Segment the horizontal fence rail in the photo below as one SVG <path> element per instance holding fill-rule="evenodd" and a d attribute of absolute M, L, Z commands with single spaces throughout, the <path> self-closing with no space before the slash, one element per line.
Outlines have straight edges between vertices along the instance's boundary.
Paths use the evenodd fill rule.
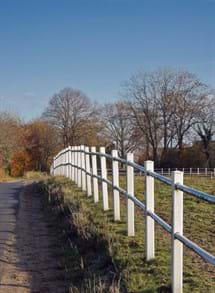
<path fill-rule="evenodd" d="M 184 176 L 194 177 L 196 176 L 200 177 L 204 177 L 215 178 L 215 168 L 157 168 L 159 169 L 155 169 L 154 171 L 159 174 L 170 177 L 173 171 L 182 171 L 184 174 Z M 124 175 L 125 177 L 126 173 L 126 169 L 124 168 L 120 168 L 119 170 L 119 174 L 123 176 Z M 139 169 L 135 169 L 134 171 L 136 175 L 143 176 L 144 174 L 140 171 L 137 170 Z M 112 168 L 108 168 L 107 171 L 108 175 L 112 175 Z"/>
<path fill-rule="evenodd" d="M 133 153 L 128 153 L 126 159 L 118 157 L 118 150 L 113 150 L 111 154 L 107 154 L 104 147 L 100 147 L 100 152 L 96 151 L 96 147 L 72 146 L 61 151 L 54 157 L 50 172 L 53 176 L 58 175 L 65 176 L 71 179 L 89 196 L 93 195 L 94 203 L 99 202 L 99 193 L 98 182 L 101 182 L 101 189 L 103 208 L 104 211 L 109 210 L 108 196 L 108 185 L 113 189 L 113 197 L 114 221 L 120 220 L 120 195 L 124 196 L 127 200 L 127 232 L 128 236 L 135 236 L 135 212 L 134 207 L 135 205 L 145 212 L 146 246 L 146 259 L 151 261 L 155 256 L 155 242 L 154 221 L 158 224 L 171 235 L 171 286 L 174 293 L 179 293 L 183 291 L 183 244 L 196 253 L 205 261 L 215 266 L 215 256 L 214 256 L 183 235 L 183 197 L 185 193 L 211 204 L 215 204 L 215 196 L 187 186 L 183 184 L 183 178 L 184 172 L 179 170 L 174 171 L 162 169 L 154 171 L 154 162 L 150 161 L 146 161 L 143 166 L 133 162 Z M 154 179 L 171 186 L 172 198 L 172 223 L 170 225 L 154 212 Z M 134 188 L 134 173 L 145 175 L 145 202 L 140 201 L 135 195 Z M 126 189 L 121 188 L 119 184 L 119 175 L 126 175 Z M 215 174 L 214 170 L 203 169 L 206 177 L 211 171 Z M 107 161 L 111 163 L 112 168 L 107 170 Z M 201 171 L 198 167 L 195 174 L 200 175 Z M 194 170 L 189 169 L 189 175 L 193 174 Z M 125 166 L 125 169 L 120 169 L 119 165 Z M 110 174 L 113 180 L 107 179 Z"/>
<path fill-rule="evenodd" d="M 172 171 L 176 171 L 177 170 L 181 171 L 187 176 L 194 176 L 205 177 L 209 177 L 214 178 L 215 176 L 215 168 L 173 168 L 159 168 L 155 169 L 155 171 L 160 174 L 167 176 L 170 176 Z"/>

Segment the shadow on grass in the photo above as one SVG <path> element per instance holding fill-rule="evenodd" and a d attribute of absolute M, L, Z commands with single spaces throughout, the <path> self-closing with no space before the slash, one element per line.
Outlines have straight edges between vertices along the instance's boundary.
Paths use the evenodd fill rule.
<path fill-rule="evenodd" d="M 71 197 L 69 200 L 65 197 L 62 186 L 51 179 L 45 183 L 39 183 L 38 188 L 42 197 L 43 205 L 49 217 L 51 217 L 54 224 L 55 229 L 57 229 L 59 237 L 64 253 L 64 257 L 63 261 L 66 269 L 66 276 L 70 284 L 70 292 L 99 292 L 127 292 L 122 279 L 122 276 L 115 263 L 111 252 L 111 245 L 112 239 L 106 234 L 102 234 L 97 230 L 92 217 L 87 211 L 81 201 L 77 198 L 83 195 L 75 185 L 73 187 L 73 192 L 76 193 L 76 198 Z M 69 188 L 68 181 L 62 179 L 64 188 Z M 111 219 L 112 215 L 111 213 L 107 217 Z M 86 199 L 87 201 L 92 199 Z"/>

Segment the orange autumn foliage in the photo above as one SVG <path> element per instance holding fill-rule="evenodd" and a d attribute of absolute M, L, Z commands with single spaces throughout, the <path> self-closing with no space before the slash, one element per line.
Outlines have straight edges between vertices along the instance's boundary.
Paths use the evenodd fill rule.
<path fill-rule="evenodd" d="M 40 120 L 35 120 L 35 121 L 28 123 L 25 128 L 25 148 L 28 153 L 31 160 L 31 164 L 32 170 L 37 171 L 48 171 L 49 169 L 50 163 L 53 157 L 56 153 L 58 149 L 58 137 L 56 132 L 52 125 L 49 124 L 44 121 Z"/>
<path fill-rule="evenodd" d="M 26 150 L 21 150 L 14 153 L 14 154 L 11 161 L 11 174 L 14 178 L 15 177 L 23 176 L 25 172 L 31 170 L 31 159 L 29 155 Z"/>

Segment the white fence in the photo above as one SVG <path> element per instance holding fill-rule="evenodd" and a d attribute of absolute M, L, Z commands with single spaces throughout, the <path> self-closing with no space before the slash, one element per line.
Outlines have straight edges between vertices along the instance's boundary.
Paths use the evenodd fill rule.
<path fill-rule="evenodd" d="M 215 176 L 215 168 L 177 168 L 158 168 L 160 169 L 155 169 L 156 172 L 166 176 L 171 176 L 171 173 L 174 171 L 181 171 L 187 176 L 192 176 L 207 177 L 214 178 Z"/>
<path fill-rule="evenodd" d="M 184 175 L 184 176 L 195 177 L 195 176 L 202 177 L 215 178 L 215 168 L 157 168 L 153 170 L 159 174 L 169 177 L 170 177 L 173 171 L 182 171 Z M 120 168 L 119 170 L 119 174 L 123 176 L 124 175 L 125 177 L 126 173 L 126 169 L 124 168 Z M 134 170 L 135 174 L 141 176 L 143 175 L 143 172 L 136 170 Z M 109 168 L 107 170 L 108 175 L 112 175 L 112 170 L 113 169 Z M 98 171 L 100 171 L 99 169 Z"/>
<path fill-rule="evenodd" d="M 187 186 L 183 185 L 183 172 L 176 170 L 171 173 L 171 178 L 168 178 L 154 171 L 154 162 L 150 161 L 145 161 L 144 166 L 136 164 L 133 160 L 133 153 L 128 153 L 126 159 L 119 158 L 117 150 L 113 150 L 111 154 L 105 154 L 105 147 L 101 147 L 98 153 L 95 147 L 76 146 L 69 147 L 61 151 L 54 159 L 51 168 L 51 174 L 66 176 L 76 183 L 88 196 L 93 196 L 95 204 L 99 199 L 99 194 L 98 181 L 100 181 L 102 186 L 102 192 L 103 211 L 109 210 L 108 193 L 108 185 L 111 186 L 113 193 L 114 215 L 114 221 L 120 220 L 120 195 L 127 197 L 127 234 L 131 237 L 135 235 L 135 218 L 134 205 L 136 205 L 145 212 L 146 231 L 145 235 L 146 251 L 146 259 L 151 261 L 155 256 L 155 239 L 154 222 L 158 223 L 164 230 L 171 234 L 172 259 L 171 264 L 171 278 L 172 292 L 179 293 L 183 291 L 183 245 L 187 246 L 207 262 L 215 265 L 215 257 L 184 236 L 183 233 L 183 193 L 186 193 L 205 201 L 211 204 L 215 204 L 215 196 L 196 190 Z M 157 215 L 154 211 L 154 178 L 172 187 L 172 225 L 170 225 Z M 134 188 L 134 170 L 143 173 L 145 177 L 145 204 L 135 197 Z M 126 190 L 122 189 L 119 184 L 119 163 L 126 165 Z M 112 180 L 109 180 L 107 174 L 107 160 L 110 160 L 112 165 Z M 98 162 L 100 163 L 101 170 L 98 174 Z"/>

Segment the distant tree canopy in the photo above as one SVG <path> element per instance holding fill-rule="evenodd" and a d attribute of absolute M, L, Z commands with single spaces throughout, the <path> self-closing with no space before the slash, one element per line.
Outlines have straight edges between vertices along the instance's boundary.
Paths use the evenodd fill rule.
<path fill-rule="evenodd" d="M 39 119 L 25 125 L 25 149 L 28 154 L 30 158 L 31 169 L 41 171 L 48 171 L 52 159 L 56 152 L 56 151 L 60 149 L 59 144 L 58 135 L 55 128 L 50 124 L 40 119 Z"/>
<path fill-rule="evenodd" d="M 43 118 L 50 123 L 55 126 L 58 131 L 59 136 L 63 146 L 73 145 L 77 144 L 86 143 L 90 135 L 88 134 L 92 132 L 97 121 L 95 116 L 97 115 L 96 108 L 87 96 L 79 90 L 77 90 L 70 88 L 65 88 L 51 98 L 49 104 L 47 108 L 43 114 Z"/>
<path fill-rule="evenodd" d="M 54 127 L 51 125 L 41 120 L 37 120 L 27 123 L 22 126 L 22 145 L 18 148 L 14 148 L 14 151 L 11 157 L 11 174 L 14 176 L 21 176 L 27 171 L 33 170 L 38 171 L 49 171 L 49 168 L 51 161 L 57 150 L 59 150 L 58 137 Z M 19 135 L 19 133 L 16 134 Z"/>
<path fill-rule="evenodd" d="M 8 173 L 10 170 L 11 158 L 15 150 L 17 150 L 21 148 L 23 143 L 23 137 L 22 124 L 20 119 L 16 116 L 10 113 L 5 112 L 1 112 L 3 113 L 0 113 L 0 164 Z"/>
<path fill-rule="evenodd" d="M 25 123 L 18 117 L 10 113 L 0 112 L 0 174 L 2 170 L 15 176 L 22 176 L 27 170 L 48 171 L 53 157 L 61 148 L 73 145 L 106 146 L 107 150 L 117 149 L 120 156 L 125 157 L 127 152 L 134 152 L 141 162 L 147 159 L 153 159 L 157 167 L 215 167 L 215 96 L 214 91 L 202 82 L 194 75 L 186 71 L 177 71 L 164 69 L 151 72 L 138 72 L 125 82 L 121 90 L 120 99 L 100 105 L 93 103 L 82 91 L 67 87 L 51 97 L 46 109 L 39 119 Z"/>
<path fill-rule="evenodd" d="M 111 104 L 111 103 L 104 105 L 101 113 L 104 126 L 103 127 L 102 134 L 104 138 L 104 141 L 112 147 L 118 150 L 121 157 L 125 157 L 127 152 L 132 152 L 140 146 L 141 138 L 140 132 L 138 128 L 134 123 L 131 123 L 132 117 L 130 111 L 129 104 L 125 101 L 120 100 L 116 102 Z"/>
<path fill-rule="evenodd" d="M 58 141 L 58 136 L 54 127 L 51 125 L 41 120 L 36 120 L 29 123 L 24 123 L 12 114 L 4 113 L 0 113 L 0 169 L 6 170 L 5 172 L 14 176 L 22 176 L 25 172 L 30 170 L 43 171 L 48 171 L 53 156 L 60 147 Z"/>
<path fill-rule="evenodd" d="M 133 116 L 132 120 L 142 133 L 144 140 L 146 152 L 146 158 L 152 158 L 158 165 L 162 165 L 169 155 L 169 149 L 179 150 L 177 152 L 179 156 L 182 154 L 185 144 L 189 144 L 193 140 L 194 126 L 201 125 L 202 121 L 200 118 L 207 105 L 210 92 L 209 88 L 204 84 L 194 75 L 185 71 L 159 70 L 151 73 L 139 72 L 131 77 L 124 85 L 122 93 L 123 96 L 130 106 L 130 111 Z"/>

